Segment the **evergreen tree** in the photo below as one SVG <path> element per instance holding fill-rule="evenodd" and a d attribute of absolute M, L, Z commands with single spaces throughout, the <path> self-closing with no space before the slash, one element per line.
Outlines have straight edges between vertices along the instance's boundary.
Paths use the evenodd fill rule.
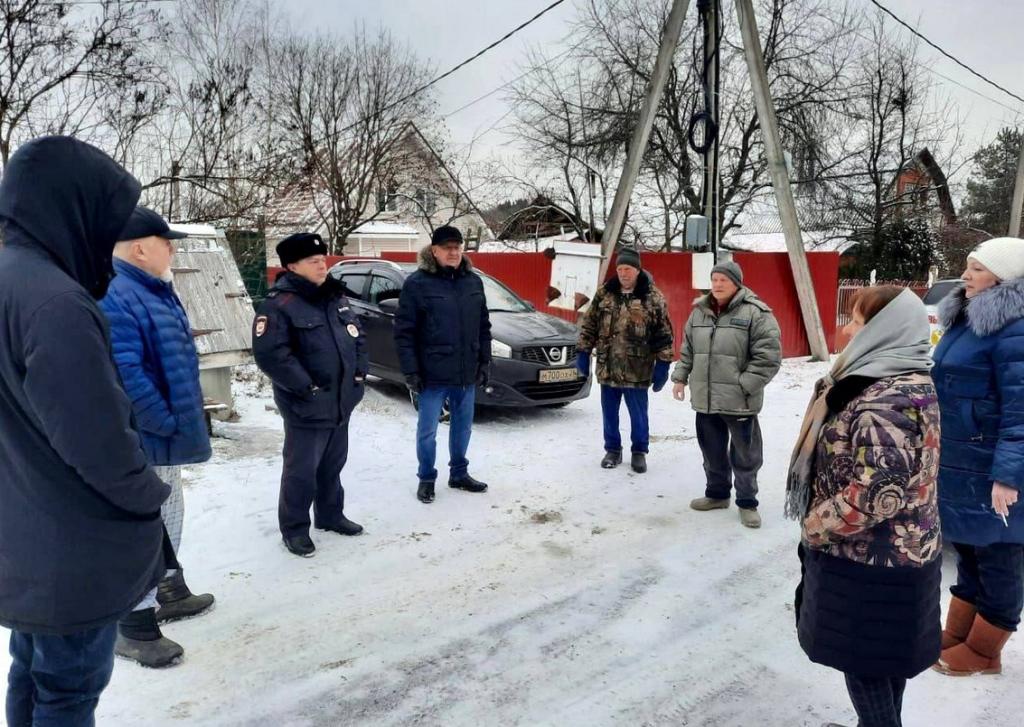
<path fill-rule="evenodd" d="M 853 262 L 845 267 L 843 276 L 859 279 L 868 279 L 872 270 L 876 271 L 877 279 L 887 281 L 909 281 L 926 279 L 935 256 L 936 241 L 932 232 L 923 220 L 900 220 L 885 225 L 876 241 L 866 240 L 851 251 L 855 257 Z"/>
<path fill-rule="evenodd" d="M 1019 155 L 1024 133 L 1012 128 L 1005 128 L 999 131 L 994 142 L 978 150 L 974 157 L 974 166 L 971 177 L 967 183 L 967 195 L 963 211 L 963 215 L 972 227 L 978 228 L 997 236 L 1006 235 L 1009 224 L 1010 210 Z"/>

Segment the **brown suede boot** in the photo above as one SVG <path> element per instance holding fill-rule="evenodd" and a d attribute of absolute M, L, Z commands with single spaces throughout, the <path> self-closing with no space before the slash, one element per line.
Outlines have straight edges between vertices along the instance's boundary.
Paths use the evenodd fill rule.
<path fill-rule="evenodd" d="M 939 661 L 933 668 L 941 673 L 952 676 L 963 676 L 997 674 L 1001 673 L 1000 653 L 1012 633 L 992 625 L 978 614 L 975 619 L 966 639 L 963 643 L 946 650 L 942 651 Z"/>
<path fill-rule="evenodd" d="M 942 634 L 941 648 L 943 651 L 963 643 L 969 633 L 977 612 L 976 606 L 955 596 L 951 599 L 946 618 L 946 624 Z"/>

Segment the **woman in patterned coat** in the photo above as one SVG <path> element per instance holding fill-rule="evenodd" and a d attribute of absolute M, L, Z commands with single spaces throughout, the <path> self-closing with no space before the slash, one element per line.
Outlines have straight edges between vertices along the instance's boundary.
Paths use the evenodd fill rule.
<path fill-rule="evenodd" d="M 792 459 L 785 514 L 800 521 L 802 579 L 795 598 L 799 642 L 810 660 L 842 671 L 861 725 L 898 727 L 906 681 L 932 665 L 940 650 L 940 535 L 936 488 L 940 432 L 937 396 L 929 374 L 929 325 L 923 304 L 912 292 L 894 287 L 866 288 L 854 299 L 853 320 L 846 331 L 854 336 L 827 376 L 818 382 Z"/>

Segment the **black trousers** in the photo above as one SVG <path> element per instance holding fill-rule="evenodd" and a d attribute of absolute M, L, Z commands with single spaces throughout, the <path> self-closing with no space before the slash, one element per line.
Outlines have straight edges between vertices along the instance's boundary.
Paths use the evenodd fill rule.
<path fill-rule="evenodd" d="M 903 696 L 907 680 L 899 678 L 876 678 L 860 677 L 850 674 L 845 674 L 848 692 L 859 719 L 858 727 L 902 727 L 901 715 Z"/>
<path fill-rule="evenodd" d="M 706 497 L 716 499 L 729 499 L 734 483 L 736 491 L 736 505 L 741 508 L 757 508 L 757 474 L 763 463 L 763 446 L 759 422 L 757 416 L 741 417 L 718 414 L 705 414 L 697 412 L 696 425 L 698 443 L 702 451 L 706 476 Z"/>
<path fill-rule="evenodd" d="M 986 546 L 977 546 L 953 543 L 958 555 L 957 568 L 957 583 L 949 589 L 953 595 L 974 605 L 984 619 L 1003 630 L 1016 631 L 1020 623 L 1021 612 L 1024 607 L 1024 545 L 1012 543 L 997 543 Z"/>
<path fill-rule="evenodd" d="M 344 506 L 344 491 L 339 477 L 347 459 L 348 449 L 348 422 L 334 429 L 320 429 L 297 427 L 286 424 L 283 454 L 283 467 L 279 500 L 279 522 L 281 533 L 286 538 L 308 533 L 310 526 L 309 507 L 313 507 L 316 527 L 326 527 L 339 522 Z"/>

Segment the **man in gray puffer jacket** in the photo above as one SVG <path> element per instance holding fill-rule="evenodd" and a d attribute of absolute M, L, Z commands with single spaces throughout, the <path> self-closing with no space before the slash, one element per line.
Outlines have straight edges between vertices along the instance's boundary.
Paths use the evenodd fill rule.
<path fill-rule="evenodd" d="M 763 406 L 763 390 L 781 367 L 781 332 L 771 309 L 743 284 L 743 274 L 739 265 L 731 261 L 718 264 L 712 269 L 710 294 L 697 299 L 685 327 L 680 356 L 672 374 L 674 399 L 684 401 L 688 383 L 695 412 L 698 442 L 702 451 L 707 480 L 705 495 L 690 502 L 693 509 L 704 511 L 728 507 L 734 478 L 741 523 L 748 527 L 759 527 L 757 474 L 763 462 L 762 439 L 757 416 Z"/>

